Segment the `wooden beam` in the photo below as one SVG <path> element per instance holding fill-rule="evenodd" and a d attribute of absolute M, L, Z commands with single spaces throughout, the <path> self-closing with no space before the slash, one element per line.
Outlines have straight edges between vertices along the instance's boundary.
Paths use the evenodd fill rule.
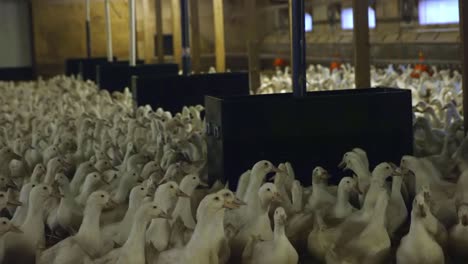
<path fill-rule="evenodd" d="M 156 28 L 157 40 L 156 38 L 157 54 L 158 62 L 160 63 L 164 63 L 164 35 L 163 28 L 162 7 L 162 0 L 155 0 L 155 10 L 156 24 Z"/>
<path fill-rule="evenodd" d="M 463 80 L 462 78 L 463 100 L 463 105 L 464 121 L 465 135 L 468 131 L 468 60 L 468 43 L 466 39 L 468 36 L 468 3 L 466 3 L 466 0 L 459 0 L 459 4 L 460 20 L 459 24 L 460 28 L 461 53 L 462 63 L 462 72 Z"/>
<path fill-rule="evenodd" d="M 173 34 L 173 38 L 174 62 L 180 65 L 181 67 L 182 61 L 182 45 L 181 26 L 180 5 L 180 0 L 171 0 L 172 8 L 172 16 Z"/>
<path fill-rule="evenodd" d="M 246 24 L 246 28 L 248 31 L 248 35 L 247 48 L 248 56 L 249 78 L 249 82 L 250 90 L 255 91 L 260 87 L 260 66 L 259 57 L 258 42 L 257 7 L 257 0 L 245 0 L 245 6 L 247 14 Z"/>
<path fill-rule="evenodd" d="M 224 27 L 224 17 L 223 0 L 213 0 L 214 21 L 215 39 L 215 48 L 216 64 L 216 68 L 217 72 L 225 72 L 226 68 L 225 48 Z"/>
<path fill-rule="evenodd" d="M 354 22 L 353 33 L 354 61 L 356 77 L 355 75 L 355 82 L 356 88 L 369 88 L 371 83 L 370 82 L 370 47 L 369 38 L 368 15 L 368 1 L 358 0 L 353 0 L 353 18 Z"/>
<path fill-rule="evenodd" d="M 144 37 L 144 58 L 146 63 L 152 63 L 154 59 L 154 53 L 155 47 L 154 40 L 155 24 L 155 20 L 153 15 L 154 14 L 150 11 L 155 9 L 151 8 L 153 7 L 153 2 L 150 0 L 143 0 L 143 9 Z"/>
<path fill-rule="evenodd" d="M 201 71 L 200 50 L 200 37 L 199 14 L 199 2 L 197 1 L 193 1 L 193 0 L 189 2 L 190 8 L 190 13 L 191 35 L 191 45 L 192 65 L 192 69 L 195 73 L 199 73 Z"/>

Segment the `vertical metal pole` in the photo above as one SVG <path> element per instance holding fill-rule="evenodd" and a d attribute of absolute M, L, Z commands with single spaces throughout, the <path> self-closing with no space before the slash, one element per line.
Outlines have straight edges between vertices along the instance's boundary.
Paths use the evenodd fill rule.
<path fill-rule="evenodd" d="M 224 25 L 224 15 L 223 0 L 213 0 L 214 25 L 215 33 L 215 46 L 216 64 L 216 68 L 217 72 L 225 72 L 226 68 L 225 46 Z"/>
<path fill-rule="evenodd" d="M 190 0 L 190 14 L 191 36 L 191 47 L 192 65 L 192 69 L 195 73 L 199 73 L 200 71 L 200 37 L 199 14 L 199 2 L 194 0 Z"/>
<path fill-rule="evenodd" d="M 108 62 L 112 62 L 113 60 L 113 56 L 112 37 L 112 31 L 111 18 L 109 0 L 105 0 L 105 13 L 106 29 L 107 49 L 107 58 Z"/>
<path fill-rule="evenodd" d="M 191 71 L 191 65 L 190 42 L 190 30 L 189 15 L 189 11 L 188 0 L 180 0 L 181 15 L 182 37 L 182 62 L 183 74 L 186 76 L 190 75 Z"/>
<path fill-rule="evenodd" d="M 164 35 L 163 31 L 162 6 L 162 0 L 156 0 L 155 3 L 155 8 L 156 22 L 156 26 L 157 40 L 156 38 L 157 52 L 158 62 L 160 63 L 164 63 Z"/>
<path fill-rule="evenodd" d="M 459 21 L 460 29 L 461 50 L 462 60 L 462 75 L 463 103 L 464 125 L 465 131 L 465 135 L 468 131 L 468 60 L 467 62 L 468 56 L 468 44 L 466 39 L 464 39 L 468 37 L 468 3 L 464 0 L 459 0 L 460 23 Z"/>
<path fill-rule="evenodd" d="M 86 20 L 85 24 L 86 28 L 86 43 L 87 53 L 87 57 L 90 58 L 92 53 L 91 48 L 91 37 L 90 18 L 90 0 L 86 0 L 85 2 L 86 16 Z"/>
<path fill-rule="evenodd" d="M 257 4 L 257 0 L 245 0 L 247 14 L 248 18 L 247 20 L 248 24 L 247 25 L 249 34 L 248 35 L 247 48 L 248 54 L 249 76 L 249 86 L 252 91 L 256 92 L 260 85 L 260 77 L 258 43 L 257 15 L 256 8 Z"/>
<path fill-rule="evenodd" d="M 305 21 L 304 0 L 289 0 L 290 22 L 291 45 L 292 63 L 292 75 L 293 93 L 295 97 L 302 97 L 306 95 L 306 79 L 305 70 L 306 66 L 305 59 L 306 50 L 305 35 Z"/>
<path fill-rule="evenodd" d="M 371 84 L 370 79 L 370 44 L 369 42 L 368 1 L 358 0 L 353 0 L 353 17 L 354 25 L 353 30 L 354 34 L 353 41 L 354 49 L 355 79 L 355 84 L 356 88 L 369 88 Z"/>
<path fill-rule="evenodd" d="M 136 15 L 136 11 L 135 0 L 129 0 L 129 30 L 130 34 L 129 41 L 130 41 L 129 46 L 129 60 L 130 66 L 136 66 Z"/>

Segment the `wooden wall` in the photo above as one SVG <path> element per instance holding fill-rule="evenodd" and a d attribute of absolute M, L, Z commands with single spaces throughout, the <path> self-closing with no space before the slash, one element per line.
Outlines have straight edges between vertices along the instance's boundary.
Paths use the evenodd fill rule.
<path fill-rule="evenodd" d="M 35 57 L 39 74 L 48 76 L 64 73 L 64 62 L 66 58 L 86 57 L 85 28 L 85 0 L 33 0 L 33 21 L 35 48 Z M 144 59 L 148 62 L 155 60 L 154 48 L 155 18 L 154 0 L 137 0 L 137 25 L 138 55 L 139 59 Z M 243 0 L 225 0 L 225 14 L 226 52 L 231 53 L 246 52 L 244 9 Z M 126 60 L 128 56 L 128 0 L 111 0 L 113 8 L 111 7 L 113 43 L 114 54 L 120 59 Z M 92 57 L 106 57 L 106 42 L 104 12 L 104 0 L 91 0 L 92 40 Z M 200 48 L 202 54 L 212 54 L 214 50 L 214 33 L 212 0 L 199 0 Z M 163 30 L 165 34 L 172 34 L 172 23 L 171 0 L 163 0 Z"/>

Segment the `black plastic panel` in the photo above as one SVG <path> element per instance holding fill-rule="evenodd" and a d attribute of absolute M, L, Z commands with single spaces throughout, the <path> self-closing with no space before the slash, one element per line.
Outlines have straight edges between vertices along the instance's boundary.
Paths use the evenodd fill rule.
<path fill-rule="evenodd" d="M 287 161 L 291 162 L 299 179 L 304 184 L 310 185 L 313 167 L 320 165 L 329 170 L 333 176 L 332 182 L 336 182 L 344 175 L 337 167 L 344 153 L 355 147 L 366 149 L 372 165 L 385 161 L 399 162 L 402 155 L 411 154 L 413 140 L 411 94 L 409 90 L 385 88 L 372 88 L 308 93 L 304 98 L 295 98 L 290 94 L 283 94 L 237 97 L 205 97 L 208 140 L 208 160 L 210 182 L 219 179 L 229 182 L 231 187 L 235 188 L 239 175 L 253 166 L 256 161 L 267 159 L 276 164 Z"/>

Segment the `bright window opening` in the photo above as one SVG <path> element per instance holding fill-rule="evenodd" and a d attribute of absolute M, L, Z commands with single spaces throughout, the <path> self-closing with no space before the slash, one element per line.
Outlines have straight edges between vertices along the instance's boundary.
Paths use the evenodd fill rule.
<path fill-rule="evenodd" d="M 311 32 L 313 29 L 313 18 L 311 14 L 307 13 L 305 15 L 305 31 L 307 32 Z"/>
<path fill-rule="evenodd" d="M 440 24 L 444 24 L 459 23 L 459 11 L 458 0 L 419 0 L 419 22 L 421 25 Z"/>
<path fill-rule="evenodd" d="M 345 8 L 341 10 L 341 15 L 342 29 L 346 30 L 350 30 L 353 29 L 354 24 L 353 17 L 353 9 L 351 8 Z M 375 28 L 376 26 L 376 18 L 374 9 L 370 8 L 369 6 L 368 11 L 369 28 Z"/>

